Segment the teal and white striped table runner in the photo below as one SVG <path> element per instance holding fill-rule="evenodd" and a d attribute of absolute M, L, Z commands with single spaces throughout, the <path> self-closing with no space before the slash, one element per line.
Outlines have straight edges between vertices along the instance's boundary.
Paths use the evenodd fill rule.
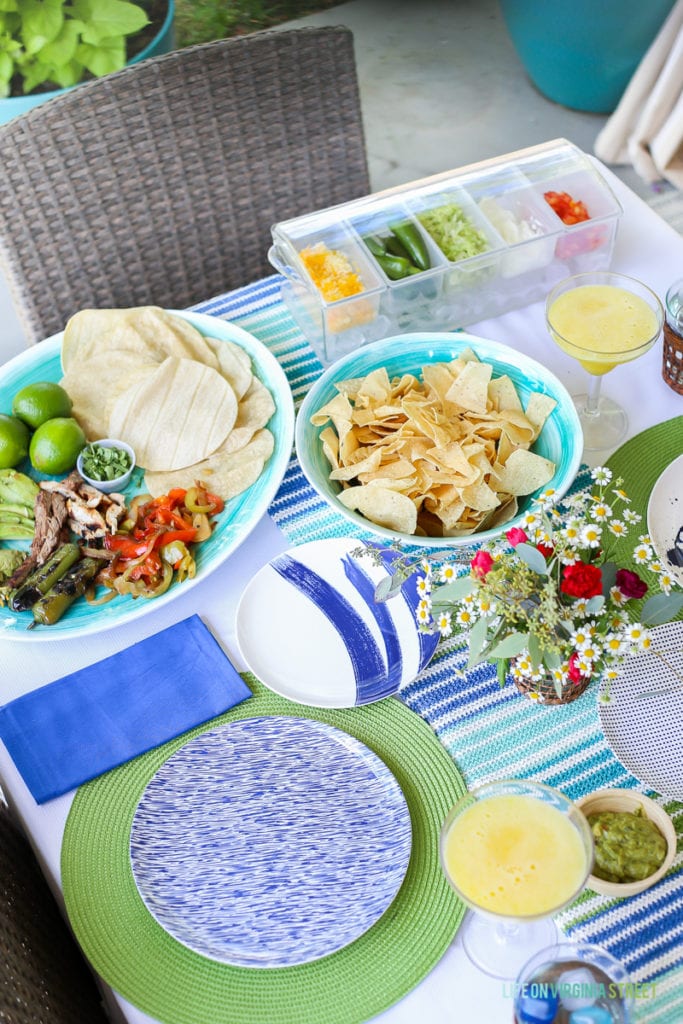
<path fill-rule="evenodd" d="M 683 835 L 683 803 L 663 800 L 635 780 L 618 762 L 607 745 L 599 722 L 594 689 L 569 705 L 551 708 L 536 705 L 518 694 L 510 682 L 500 690 L 493 669 L 486 665 L 464 674 L 466 651 L 453 645 L 442 649 L 423 673 L 399 694 L 400 699 L 427 721 L 458 764 L 470 787 L 498 777 L 532 777 L 558 788 L 574 799 L 605 786 L 635 789 L 658 799 L 676 821 L 678 832 Z M 646 984 L 636 1002 L 636 1021 L 651 1024 L 683 1024 L 683 851 L 679 853 L 670 872 L 657 886 L 629 900 L 612 900 L 587 891 L 556 919 L 564 934 L 605 947 L 626 964 L 633 981 Z M 275 354 L 287 375 L 297 407 L 323 368 L 280 299 L 280 277 L 273 276 L 195 307 L 200 311 L 232 320 L 261 340 Z M 284 480 L 268 511 L 293 546 L 316 539 L 349 535 L 352 526 L 317 496 L 292 457 Z"/>

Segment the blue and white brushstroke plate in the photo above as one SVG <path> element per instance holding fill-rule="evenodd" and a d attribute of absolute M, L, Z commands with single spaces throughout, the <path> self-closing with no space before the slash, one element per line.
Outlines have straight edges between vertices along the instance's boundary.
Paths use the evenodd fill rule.
<path fill-rule="evenodd" d="M 236 636 L 243 658 L 250 670 L 271 690 L 289 699 L 306 705 L 329 708 L 345 708 L 370 703 L 396 693 L 400 687 L 412 681 L 426 666 L 438 645 L 438 635 L 419 632 L 415 615 L 419 598 L 415 577 L 411 577 L 396 596 L 380 604 L 373 599 L 376 586 L 388 573 L 366 556 L 358 557 L 351 554 L 363 545 L 355 538 L 333 538 L 302 544 L 278 556 L 256 574 L 242 594 L 236 616 Z"/>
<path fill-rule="evenodd" d="M 411 817 L 399 784 L 381 759 L 353 736 L 315 720 L 274 716 L 235 720 L 189 741 L 166 761 L 146 787 L 133 818 L 130 845 L 132 870 L 141 899 L 160 926 L 184 946 L 212 960 L 241 967 L 274 968 L 293 966 L 322 958 L 353 942 L 381 917 L 393 901 L 406 874 L 411 850 Z"/>

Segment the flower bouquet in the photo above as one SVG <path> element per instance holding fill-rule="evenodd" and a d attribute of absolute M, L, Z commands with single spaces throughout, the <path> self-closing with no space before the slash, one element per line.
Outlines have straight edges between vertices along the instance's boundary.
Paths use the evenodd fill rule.
<path fill-rule="evenodd" d="M 674 581 L 657 558 L 648 535 L 639 534 L 628 564 L 614 558 L 617 545 L 642 519 L 629 505 L 629 498 L 607 468 L 599 467 L 591 471 L 591 485 L 556 505 L 553 491 L 544 491 L 525 516 L 522 527 L 510 528 L 503 537 L 479 547 L 464 575 L 459 564 L 421 558 L 417 566 L 403 557 L 394 562 L 394 577 L 378 597 L 389 597 L 399 577 L 416 572 L 420 598 L 416 614 L 422 630 L 438 631 L 445 637 L 469 637 L 468 670 L 485 661 L 495 663 L 501 686 L 510 673 L 517 687 L 532 699 L 547 703 L 566 703 L 581 694 L 593 679 L 603 678 L 602 700 L 609 700 L 609 687 L 623 659 L 652 647 L 651 627 L 673 619 L 683 607 L 683 593 L 671 593 Z M 638 573 L 644 569 L 657 586 L 658 593 L 648 593 L 654 588 Z"/>

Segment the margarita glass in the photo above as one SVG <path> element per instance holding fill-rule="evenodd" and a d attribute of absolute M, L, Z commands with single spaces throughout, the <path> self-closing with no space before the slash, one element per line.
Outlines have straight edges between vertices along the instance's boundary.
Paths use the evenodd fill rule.
<path fill-rule="evenodd" d="M 628 424 L 626 412 L 616 401 L 601 394 L 602 377 L 621 363 L 630 361 L 646 353 L 654 344 L 661 332 L 664 316 L 662 303 L 652 290 L 632 277 L 606 271 L 596 271 L 574 275 L 558 283 L 548 295 L 546 303 L 546 321 L 550 334 L 557 345 L 580 362 L 590 376 L 588 392 L 574 397 L 584 434 L 584 447 L 588 452 L 615 448 L 626 435 Z"/>
<path fill-rule="evenodd" d="M 450 810 L 442 829 L 440 841 L 441 865 L 453 889 L 475 913 L 467 918 L 461 937 L 469 959 L 482 970 L 497 978 L 512 979 L 535 952 L 558 941 L 552 915 L 571 902 L 583 888 L 593 863 L 593 843 L 590 828 L 581 810 L 559 791 L 535 781 L 510 779 L 485 784 L 468 793 Z"/>

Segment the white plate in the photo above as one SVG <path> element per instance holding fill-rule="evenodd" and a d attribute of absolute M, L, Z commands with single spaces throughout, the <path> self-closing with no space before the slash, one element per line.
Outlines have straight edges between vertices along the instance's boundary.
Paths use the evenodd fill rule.
<path fill-rule="evenodd" d="M 648 531 L 659 559 L 679 585 L 683 586 L 683 565 L 676 562 L 674 553 L 677 540 L 680 556 L 683 560 L 683 453 L 667 467 L 658 478 L 652 490 L 648 504 L 647 515 Z"/>
<path fill-rule="evenodd" d="M 355 940 L 377 921 L 393 901 L 407 870 L 411 846 L 410 813 L 398 783 L 381 759 L 355 738 L 324 723 L 305 719 L 272 716 L 233 721 L 189 741 L 168 759 L 146 787 L 133 819 L 130 845 L 133 874 L 142 899 L 156 921 L 179 942 L 205 957 L 237 966 L 266 968 L 294 966 L 326 956 Z"/>
<path fill-rule="evenodd" d="M 172 585 L 166 593 L 152 600 L 118 596 L 105 605 L 93 606 L 84 600 L 77 600 L 55 625 L 26 630 L 33 619 L 31 612 L 15 613 L 6 607 L 0 607 L 0 635 L 30 642 L 59 640 L 103 631 L 155 610 L 197 585 L 240 545 L 260 520 L 275 495 L 286 470 L 292 451 L 294 427 L 294 411 L 292 394 L 284 372 L 271 352 L 254 336 L 225 320 L 193 312 L 173 311 L 187 320 L 206 336 L 237 343 L 250 355 L 255 374 L 269 388 L 277 407 L 267 426 L 276 438 L 274 451 L 257 481 L 245 491 L 227 503 L 225 511 L 218 517 L 211 537 L 196 548 L 197 572 L 195 578 Z M 61 377 L 61 356 L 62 334 L 58 334 L 21 354 L 0 368 L 0 411 L 11 409 L 12 399 L 18 390 L 29 383 L 40 380 L 60 381 Z M 16 542 L 0 542 L 0 546 L 21 546 Z"/>
<path fill-rule="evenodd" d="M 683 622 L 673 622 L 652 629 L 653 642 L 651 651 L 633 656 L 623 664 L 618 679 L 611 684 L 612 703 L 598 704 L 600 718 L 606 741 L 621 764 L 638 780 L 663 796 L 683 800 L 683 759 L 681 755 L 681 736 L 683 729 Z M 661 689 L 666 692 L 659 696 L 638 699 L 637 694 Z"/>
<path fill-rule="evenodd" d="M 398 595 L 383 603 L 374 602 L 374 590 L 388 572 L 366 556 L 354 557 L 352 553 L 363 545 L 355 538 L 317 540 L 288 550 L 259 571 L 244 591 L 237 609 L 236 636 L 243 658 L 253 673 L 274 692 L 303 704 L 331 708 L 352 707 L 385 698 L 415 678 L 432 657 L 438 643 L 438 634 L 420 633 L 414 614 L 419 600 L 414 577 L 407 581 Z"/>

